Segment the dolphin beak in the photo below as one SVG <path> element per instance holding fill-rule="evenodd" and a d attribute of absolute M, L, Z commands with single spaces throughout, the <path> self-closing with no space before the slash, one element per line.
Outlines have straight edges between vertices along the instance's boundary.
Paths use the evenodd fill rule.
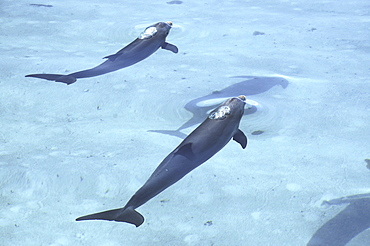
<path fill-rule="evenodd" d="M 246 96 L 242 95 L 238 96 L 237 98 L 244 102 L 246 102 Z"/>
<path fill-rule="evenodd" d="M 174 25 L 173 24 L 172 22 L 168 21 L 164 22 L 170 26 Z"/>

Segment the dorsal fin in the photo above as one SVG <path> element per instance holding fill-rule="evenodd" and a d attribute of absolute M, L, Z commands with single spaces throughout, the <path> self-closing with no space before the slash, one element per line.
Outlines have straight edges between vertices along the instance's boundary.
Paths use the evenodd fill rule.
<path fill-rule="evenodd" d="M 115 62 L 115 59 L 121 54 L 115 53 L 117 54 L 110 55 L 103 58 L 104 59 L 108 59 L 113 62 L 114 60 Z"/>
<path fill-rule="evenodd" d="M 188 143 L 184 145 L 183 145 L 177 149 L 174 153 L 175 154 L 181 155 L 185 157 L 190 160 L 194 160 L 195 156 L 192 149 L 192 143 L 190 143 L 192 142 Z"/>

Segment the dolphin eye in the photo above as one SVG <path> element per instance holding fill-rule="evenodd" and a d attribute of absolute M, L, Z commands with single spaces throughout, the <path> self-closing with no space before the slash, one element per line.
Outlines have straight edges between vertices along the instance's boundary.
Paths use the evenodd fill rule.
<path fill-rule="evenodd" d="M 140 34 L 138 38 L 141 39 L 148 39 L 154 36 L 157 32 L 157 31 L 156 27 L 149 27 L 147 28 Z"/>
<path fill-rule="evenodd" d="M 227 106 L 221 106 L 218 110 L 211 113 L 208 118 L 211 119 L 220 120 L 225 119 L 227 115 L 230 115 L 231 111 L 231 109 Z"/>

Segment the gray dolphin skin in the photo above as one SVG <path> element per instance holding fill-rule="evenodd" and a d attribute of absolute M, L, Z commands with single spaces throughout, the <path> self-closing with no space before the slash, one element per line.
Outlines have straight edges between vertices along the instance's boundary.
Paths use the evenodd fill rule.
<path fill-rule="evenodd" d="M 178 54 L 178 49 L 175 45 L 167 43 L 165 40 L 171 28 L 172 24 L 171 22 L 159 22 L 146 28 L 139 36 L 139 37 L 125 47 L 120 50 L 115 54 L 106 56 L 107 60 L 101 64 L 93 68 L 65 75 L 59 74 L 34 74 L 26 75 L 26 77 L 33 77 L 64 83 L 68 85 L 74 83 L 77 79 L 97 76 L 118 70 L 130 66 L 143 60 L 151 55 L 160 48 L 168 50 Z"/>
<path fill-rule="evenodd" d="M 208 118 L 183 140 L 160 164 L 155 170 L 146 182 L 131 198 L 124 207 L 88 215 L 77 218 L 76 221 L 87 220 L 105 220 L 132 223 L 138 228 L 144 221 L 144 217 L 134 209 L 139 207 L 178 181 L 191 171 L 209 159 L 219 151 L 232 139 L 239 143 L 244 150 L 247 144 L 247 139 L 243 132 L 239 129 L 239 124 L 244 113 L 245 95 L 240 96 L 228 99 L 209 114 Z"/>

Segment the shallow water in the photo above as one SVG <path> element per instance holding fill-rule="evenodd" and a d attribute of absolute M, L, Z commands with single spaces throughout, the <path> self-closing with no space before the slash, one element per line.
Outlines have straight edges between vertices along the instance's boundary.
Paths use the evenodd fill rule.
<path fill-rule="evenodd" d="M 83 1 L 43 2 L 46 6 L 35 6 L 38 2 L 3 0 L 0 5 L 1 40 L 0 93 L 0 186 L 1 192 L 0 245 L 284 245 L 367 245 L 370 239 L 369 196 L 370 169 L 366 159 L 370 158 L 369 36 L 370 37 L 368 1 L 339 2 L 335 1 L 183 1 L 179 4 L 170 4 L 165 1 L 138 2 L 107 1 Z M 121 207 L 147 179 L 156 167 L 207 115 L 220 98 L 241 95 L 257 103 L 253 111 L 246 111 L 239 128 L 248 136 L 248 147 L 243 150 L 234 140 L 212 158 L 174 185 L 137 209 L 146 219 L 140 228 L 125 223 L 101 221 L 74 222 L 75 218 L 90 213 Z M 166 40 L 179 48 L 178 55 L 162 49 L 142 62 L 121 70 L 97 77 L 82 79 L 71 85 L 23 77 L 31 73 L 70 73 L 98 65 L 105 56 L 115 53 L 138 36 L 144 28 L 159 21 L 172 21 L 174 25 Z M 261 87 L 236 87 L 232 87 L 251 78 L 261 79 Z M 281 79 L 288 83 L 266 86 L 266 82 Z"/>

